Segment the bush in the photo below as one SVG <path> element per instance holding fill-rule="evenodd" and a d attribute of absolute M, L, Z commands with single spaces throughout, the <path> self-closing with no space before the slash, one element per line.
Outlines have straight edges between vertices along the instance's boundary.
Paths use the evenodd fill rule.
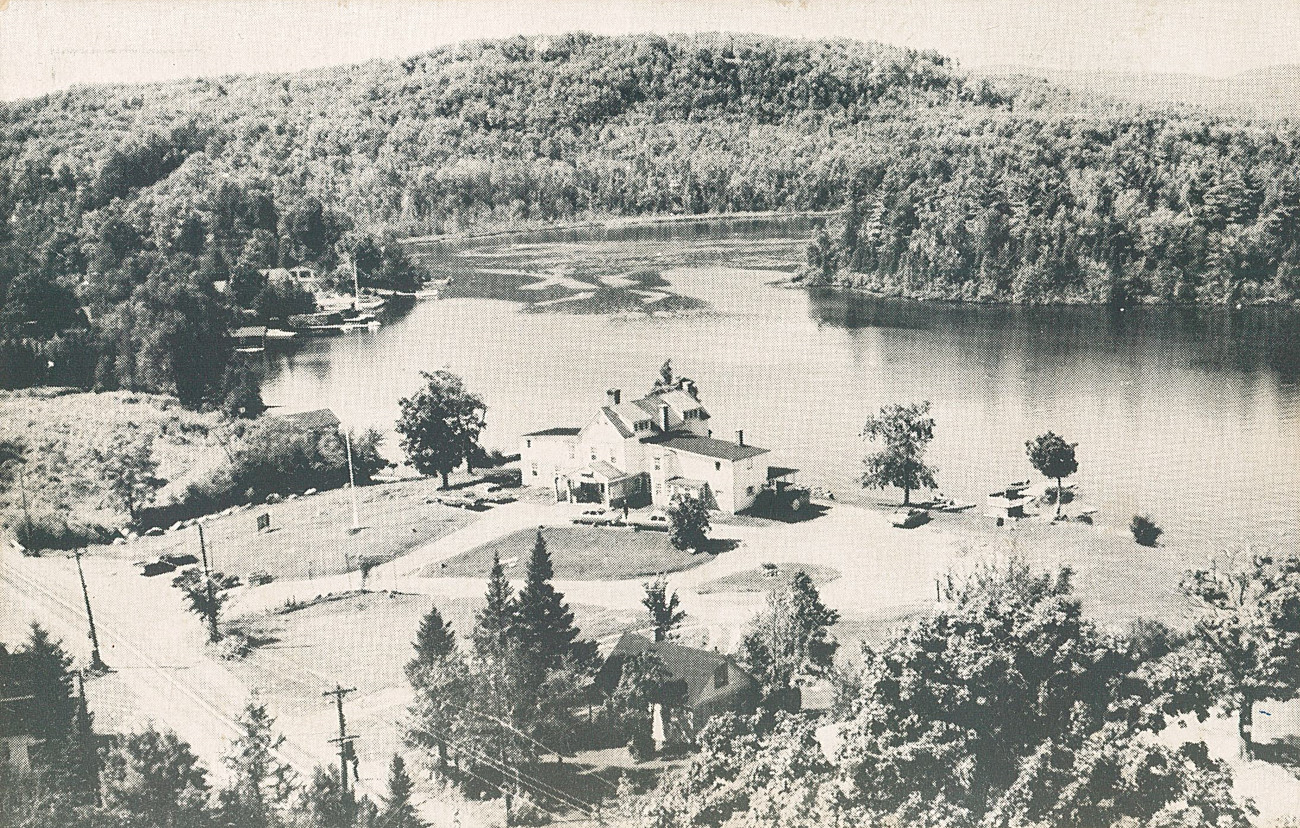
<path fill-rule="evenodd" d="M 1141 545 L 1149 547 L 1155 547 L 1159 538 L 1163 533 L 1162 529 L 1158 527 L 1150 517 L 1136 514 L 1131 520 L 1130 529 L 1136 542 Z"/>
<path fill-rule="evenodd" d="M 670 524 L 670 541 L 675 548 L 683 550 L 689 549 L 697 552 L 701 550 L 707 541 L 707 534 L 710 528 L 709 511 L 702 498 L 686 494 L 675 495 L 666 511 Z"/>
<path fill-rule="evenodd" d="M 333 430 L 303 428 L 283 418 L 262 418 L 250 426 L 236 452 L 230 476 L 234 491 L 252 491 L 254 500 L 263 500 L 268 494 L 301 491 L 311 488 L 322 490 L 337 488 L 347 484 L 349 477 L 346 443 L 343 435 Z M 356 481 L 361 486 L 386 464 L 377 450 L 383 435 L 368 429 L 364 434 L 352 437 L 352 455 Z"/>
<path fill-rule="evenodd" d="M 35 554 L 45 550 L 69 551 L 95 544 L 108 543 L 112 537 L 112 532 L 104 527 L 96 525 L 70 524 L 62 515 L 50 514 L 21 519 L 15 529 L 15 536 L 19 544 L 30 553 Z"/>
<path fill-rule="evenodd" d="M 649 728 L 636 728 L 629 739 L 627 745 L 628 752 L 633 761 L 639 763 L 653 759 L 655 754 L 654 740 Z"/>

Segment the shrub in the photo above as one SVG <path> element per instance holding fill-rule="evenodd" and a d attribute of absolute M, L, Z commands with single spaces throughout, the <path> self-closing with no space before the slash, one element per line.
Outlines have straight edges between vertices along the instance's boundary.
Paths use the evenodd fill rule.
<path fill-rule="evenodd" d="M 349 474 L 346 443 L 342 434 L 331 430 L 304 428 L 282 418 L 264 418 L 253 423 L 248 429 L 241 444 L 236 450 L 230 475 L 234 491 L 252 491 L 254 500 L 261 500 L 271 493 L 302 491 L 309 488 L 323 490 L 341 487 L 348 482 Z M 361 486 L 386 464 L 377 450 L 383 436 L 374 430 L 369 430 L 352 438 L 352 455 L 356 481 Z"/>
<path fill-rule="evenodd" d="M 710 528 L 708 508 L 701 497 L 697 497 L 687 494 L 675 495 L 666 511 L 670 524 L 670 540 L 675 548 L 683 550 L 689 549 L 697 552 L 701 550 L 707 541 L 707 534 Z"/>
<path fill-rule="evenodd" d="M 15 529 L 15 536 L 19 544 L 32 555 L 44 550 L 68 551 L 81 548 L 94 544 L 108 543 L 112 536 L 111 531 L 99 525 L 71 524 L 61 515 L 51 514 L 21 519 Z"/>
<path fill-rule="evenodd" d="M 1149 516 L 1136 515 L 1131 519 L 1130 529 L 1136 542 L 1142 546 L 1155 547 L 1159 538 L 1164 532 L 1160 529 Z"/>

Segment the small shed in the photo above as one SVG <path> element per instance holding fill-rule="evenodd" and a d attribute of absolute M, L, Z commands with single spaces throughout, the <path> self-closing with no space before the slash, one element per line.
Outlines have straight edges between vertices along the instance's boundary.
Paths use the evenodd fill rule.
<path fill-rule="evenodd" d="M 234 329 L 230 335 L 237 351 L 248 353 L 253 352 L 259 352 L 264 350 L 267 330 L 265 326 L 245 326 Z"/>

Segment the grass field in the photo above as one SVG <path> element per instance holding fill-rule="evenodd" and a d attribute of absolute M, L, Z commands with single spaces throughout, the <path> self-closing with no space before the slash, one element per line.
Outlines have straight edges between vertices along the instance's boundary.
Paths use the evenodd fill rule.
<path fill-rule="evenodd" d="M 664 532 L 639 532 L 624 528 L 576 526 L 547 527 L 543 530 L 554 568 L 554 577 L 558 580 L 619 580 L 689 569 L 711 561 L 715 556 L 706 553 L 694 554 L 673 548 Z M 420 573 L 426 577 L 487 577 L 495 554 L 499 554 L 511 577 L 521 576 L 535 541 L 536 531 L 531 529 L 514 533 L 451 558 Z"/>
<path fill-rule="evenodd" d="M 401 482 L 373 485 L 357 489 L 361 532 L 351 534 L 351 501 L 348 489 L 334 490 L 271 505 L 260 505 L 206 521 L 204 530 L 211 568 L 246 579 L 250 573 L 262 571 L 278 579 L 319 577 L 354 570 L 364 558 L 384 562 L 463 527 L 477 516 L 473 513 L 428 502 L 438 490 L 438 480 L 419 479 Z M 189 527 L 155 537 L 143 537 L 125 545 L 94 548 L 94 554 L 113 555 L 139 561 L 174 552 L 199 554 L 198 529 Z M 269 514 L 271 531 L 257 532 L 257 516 Z"/>
<path fill-rule="evenodd" d="M 841 577 L 841 572 L 833 567 L 793 562 L 775 562 L 776 569 L 770 571 L 761 567 L 734 573 L 698 585 L 694 590 L 699 594 L 707 594 L 723 592 L 765 592 L 775 584 L 786 582 L 797 572 L 801 571 L 808 575 L 815 585 L 820 586 L 831 582 Z"/>

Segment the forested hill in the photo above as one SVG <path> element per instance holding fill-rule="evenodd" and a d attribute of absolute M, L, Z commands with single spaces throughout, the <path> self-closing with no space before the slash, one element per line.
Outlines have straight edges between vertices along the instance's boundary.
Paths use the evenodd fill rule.
<path fill-rule="evenodd" d="M 1296 132 L 1289 127 L 1107 104 L 1037 84 L 970 79 L 940 55 L 848 41 L 782 40 L 752 36 L 602 37 L 571 35 L 461 44 L 403 60 L 297 73 L 80 88 L 0 108 L 0 340 L 56 348 L 58 365 L 100 385 L 169 390 L 178 372 L 205 373 L 196 365 L 157 366 L 184 341 L 206 353 L 239 313 L 284 311 L 294 297 L 267 296 L 258 269 L 304 262 L 333 270 L 343 249 L 356 250 L 368 279 L 398 285 L 411 278 L 394 237 L 618 215 L 848 208 L 848 219 L 809 249 L 811 277 L 918 295 L 1021 300 L 1229 299 L 1295 296 L 1300 228 Z M 230 278 L 234 302 L 211 294 L 208 284 Z M 211 382 L 184 392 L 204 399 Z"/>

